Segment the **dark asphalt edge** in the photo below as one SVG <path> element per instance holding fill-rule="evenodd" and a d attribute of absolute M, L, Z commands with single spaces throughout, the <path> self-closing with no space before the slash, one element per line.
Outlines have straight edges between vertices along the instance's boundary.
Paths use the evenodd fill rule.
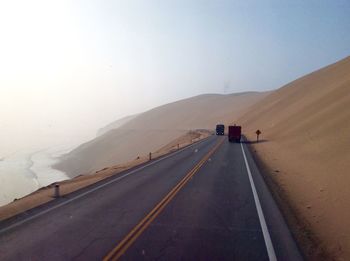
<path fill-rule="evenodd" d="M 180 152 L 190 148 L 191 147 L 202 143 L 209 140 L 213 135 L 207 137 L 198 141 L 187 145 L 183 147 L 178 150 L 167 153 L 151 160 L 140 164 L 131 168 L 118 173 L 112 174 L 111 176 L 84 187 L 60 197 L 27 210 L 8 218 L 0 221 L 0 233 L 9 226 L 11 226 L 41 212 L 45 211 L 67 201 L 76 197 L 94 188 L 94 187 L 102 185 L 120 177 L 129 173 L 130 172 L 136 171 L 140 168 L 146 168 L 149 164 L 153 165 L 154 162 L 163 160 L 165 158 L 173 156 Z"/>
<path fill-rule="evenodd" d="M 307 260 L 303 250 L 300 246 L 300 242 L 298 241 L 290 223 L 284 212 L 285 206 L 283 206 L 284 201 L 282 201 L 271 186 L 272 184 L 270 183 L 266 166 L 262 165 L 262 161 L 252 151 L 251 143 L 244 137 L 243 145 L 252 174 L 256 189 L 259 197 L 269 231 L 273 245 L 275 249 L 277 258 L 279 260 Z M 273 228 L 277 225 L 272 221 L 277 219 L 280 223 L 280 226 L 287 228 L 287 232 L 288 238 L 284 237 L 284 233 Z M 290 255 L 284 256 L 291 251 L 293 256 Z M 285 242 L 281 246 L 281 240 Z M 272 200 L 274 204 L 268 203 Z"/>

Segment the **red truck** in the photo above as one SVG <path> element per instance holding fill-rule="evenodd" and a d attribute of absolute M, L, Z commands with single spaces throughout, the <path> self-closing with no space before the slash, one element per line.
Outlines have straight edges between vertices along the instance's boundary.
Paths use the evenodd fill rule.
<path fill-rule="evenodd" d="M 229 126 L 228 129 L 228 136 L 229 142 L 240 142 L 241 138 L 241 126 L 237 126 L 235 125 L 233 126 Z"/>

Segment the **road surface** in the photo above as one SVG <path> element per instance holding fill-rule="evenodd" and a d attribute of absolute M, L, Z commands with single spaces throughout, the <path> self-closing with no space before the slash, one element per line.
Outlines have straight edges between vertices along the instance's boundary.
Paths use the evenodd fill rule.
<path fill-rule="evenodd" d="M 283 218 L 265 184 L 246 146 L 238 143 L 229 143 L 226 137 L 212 137 L 167 156 L 88 187 L 11 219 L 0 223 L 0 260 L 183 260 L 303 260 Z"/>

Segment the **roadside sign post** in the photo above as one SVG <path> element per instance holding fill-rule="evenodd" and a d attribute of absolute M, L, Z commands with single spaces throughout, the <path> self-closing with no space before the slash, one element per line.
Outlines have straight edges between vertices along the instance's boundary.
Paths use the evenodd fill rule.
<path fill-rule="evenodd" d="M 55 198 L 59 198 L 60 197 L 59 184 L 55 184 L 54 191 L 54 196 Z"/>
<path fill-rule="evenodd" d="M 256 132 L 257 138 L 257 144 L 259 141 L 259 136 L 261 133 L 262 132 L 258 129 Z"/>

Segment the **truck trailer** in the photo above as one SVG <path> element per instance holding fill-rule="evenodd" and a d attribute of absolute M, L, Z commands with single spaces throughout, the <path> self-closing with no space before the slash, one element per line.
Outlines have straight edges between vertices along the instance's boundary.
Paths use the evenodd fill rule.
<path fill-rule="evenodd" d="M 216 135 L 224 135 L 225 126 L 223 124 L 220 124 L 216 125 Z"/>
<path fill-rule="evenodd" d="M 237 126 L 236 125 L 232 126 L 229 126 L 228 129 L 229 129 L 228 132 L 228 138 L 229 142 L 238 142 L 238 144 L 241 140 L 241 126 Z"/>

